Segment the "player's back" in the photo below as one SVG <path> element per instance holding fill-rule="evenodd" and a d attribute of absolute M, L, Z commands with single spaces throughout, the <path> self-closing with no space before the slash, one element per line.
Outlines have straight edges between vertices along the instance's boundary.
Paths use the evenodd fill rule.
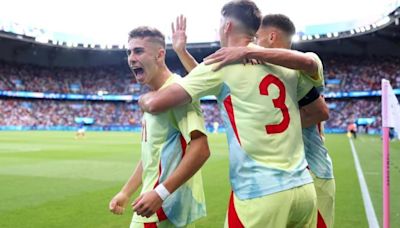
<path fill-rule="evenodd" d="M 301 128 L 299 112 L 297 102 L 297 89 L 299 77 L 295 71 L 273 65 L 261 65 L 255 66 L 249 65 L 244 67 L 240 65 L 236 65 L 225 69 L 229 72 L 224 73 L 224 83 L 222 91 L 218 98 L 223 102 L 225 107 L 229 106 L 233 107 L 227 109 L 228 115 L 235 117 L 228 120 L 235 122 L 237 135 L 241 145 L 247 153 L 257 161 L 266 162 L 272 167 L 282 169 L 291 169 L 298 164 L 291 162 L 294 160 L 298 160 L 303 157 L 302 153 L 295 153 L 303 150 L 301 135 Z"/>
<path fill-rule="evenodd" d="M 266 64 L 252 65 L 235 64 L 224 67 L 218 71 L 212 71 L 212 66 L 201 64 L 179 83 L 194 100 L 207 95 L 216 95 L 225 125 L 228 139 L 230 156 L 230 178 L 232 187 L 237 197 L 244 199 L 258 197 L 299 186 L 312 182 L 312 178 L 306 169 L 307 165 L 304 154 L 304 148 L 302 138 L 300 117 L 298 107 L 298 98 L 306 95 L 312 87 L 311 81 L 308 85 L 296 71 L 278 66 Z"/>
<path fill-rule="evenodd" d="M 307 172 L 301 130 L 301 124 L 298 103 L 299 98 L 306 94 L 312 86 L 304 83 L 296 71 L 269 64 L 244 66 L 239 64 L 227 67 L 221 70 L 223 84 L 218 95 L 224 119 L 228 134 L 230 148 L 230 172 L 233 188 L 239 198 L 252 198 L 303 185 L 311 182 L 311 178 Z"/>

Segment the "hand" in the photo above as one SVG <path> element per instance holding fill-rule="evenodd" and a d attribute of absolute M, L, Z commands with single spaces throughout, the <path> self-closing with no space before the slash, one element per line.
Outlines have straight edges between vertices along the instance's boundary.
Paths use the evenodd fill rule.
<path fill-rule="evenodd" d="M 149 218 L 151 216 L 160 208 L 161 208 L 163 201 L 157 193 L 153 190 L 148 192 L 147 192 L 138 197 L 132 204 L 132 208 L 138 215 Z"/>
<path fill-rule="evenodd" d="M 172 46 L 175 52 L 179 52 L 187 50 L 186 49 L 187 38 L 186 33 L 186 18 L 182 15 L 180 15 L 180 16 L 176 18 L 176 24 L 174 25 L 173 21 L 171 25 L 172 31 Z"/>
<path fill-rule="evenodd" d="M 122 215 L 124 211 L 125 206 L 128 202 L 129 201 L 129 197 L 125 194 L 121 192 L 118 193 L 118 194 L 113 197 L 109 204 L 109 209 L 113 214 Z"/>
<path fill-rule="evenodd" d="M 150 91 L 152 92 L 149 92 L 140 96 L 139 99 L 138 104 L 142 111 L 144 112 L 148 112 L 150 111 L 148 105 L 149 102 L 151 98 L 154 93 L 154 91 Z"/>
<path fill-rule="evenodd" d="M 241 62 L 246 63 L 247 61 L 246 59 L 247 47 L 223 47 L 216 52 L 210 55 L 204 59 L 205 66 L 211 64 L 215 63 L 219 63 L 213 67 L 213 71 L 217 71 L 218 70 L 224 66 L 235 63 L 237 63 Z"/>

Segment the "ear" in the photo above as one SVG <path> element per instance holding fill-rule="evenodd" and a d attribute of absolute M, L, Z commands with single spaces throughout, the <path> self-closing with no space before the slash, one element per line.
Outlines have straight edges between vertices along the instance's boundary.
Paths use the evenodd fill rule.
<path fill-rule="evenodd" d="M 233 29 L 233 25 L 232 21 L 228 20 L 227 20 L 224 26 L 224 33 L 228 33 L 232 31 Z"/>
<path fill-rule="evenodd" d="M 161 47 L 158 51 L 156 58 L 157 60 L 164 59 L 165 59 L 166 51 L 166 50 L 162 48 Z"/>
<path fill-rule="evenodd" d="M 271 42 L 276 40 L 277 36 L 278 35 L 274 32 L 271 32 L 269 35 L 269 39 Z"/>

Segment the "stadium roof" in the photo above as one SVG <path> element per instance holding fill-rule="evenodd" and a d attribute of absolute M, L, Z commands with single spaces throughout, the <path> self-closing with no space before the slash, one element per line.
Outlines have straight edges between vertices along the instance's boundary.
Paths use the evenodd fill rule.
<path fill-rule="evenodd" d="M 192 0 L 178 1 L 173 0 L 167 1 L 152 0 L 140 1 L 125 0 L 99 1 L 55 0 L 51 1 L 45 0 L 30 1 L 22 0 L 11 0 L 3 4 L 0 15 L 0 30 L 27 36 L 34 36 L 36 41 L 75 47 L 80 43 L 84 47 L 96 44 L 102 47 L 109 48 L 113 45 L 119 47 L 125 44 L 128 31 L 139 25 L 148 25 L 156 27 L 163 31 L 166 35 L 170 34 L 170 24 L 179 13 L 188 16 L 188 43 L 211 42 L 218 40 L 217 33 L 221 6 L 228 0 L 190 1 Z M 331 33 L 332 38 L 343 31 L 372 29 L 374 24 L 385 22 L 386 16 L 400 5 L 400 0 L 370 0 L 366 2 L 362 0 L 339 0 L 331 1 L 309 0 L 298 1 L 284 0 L 277 1 L 269 0 L 254 0 L 264 14 L 271 13 L 282 13 L 287 15 L 295 22 L 300 40 L 307 40 Z"/>

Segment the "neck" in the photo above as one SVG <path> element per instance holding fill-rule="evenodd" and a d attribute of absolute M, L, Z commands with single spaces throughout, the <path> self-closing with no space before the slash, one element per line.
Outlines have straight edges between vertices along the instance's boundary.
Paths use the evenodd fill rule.
<path fill-rule="evenodd" d="M 282 41 L 278 41 L 273 45 L 275 49 L 276 48 L 280 48 L 287 49 L 291 49 L 291 44 L 287 44 L 289 43 Z"/>
<path fill-rule="evenodd" d="M 227 46 L 230 47 L 241 47 L 246 46 L 253 41 L 253 37 L 247 35 L 241 34 L 236 34 L 238 35 L 233 35 L 228 38 L 227 42 Z"/>
<path fill-rule="evenodd" d="M 165 65 L 161 67 L 160 66 L 159 72 L 158 70 L 157 75 L 152 81 L 148 83 L 148 86 L 153 90 L 157 90 L 161 88 L 162 86 L 168 79 L 172 74 L 172 72 L 168 69 L 166 65 Z"/>

